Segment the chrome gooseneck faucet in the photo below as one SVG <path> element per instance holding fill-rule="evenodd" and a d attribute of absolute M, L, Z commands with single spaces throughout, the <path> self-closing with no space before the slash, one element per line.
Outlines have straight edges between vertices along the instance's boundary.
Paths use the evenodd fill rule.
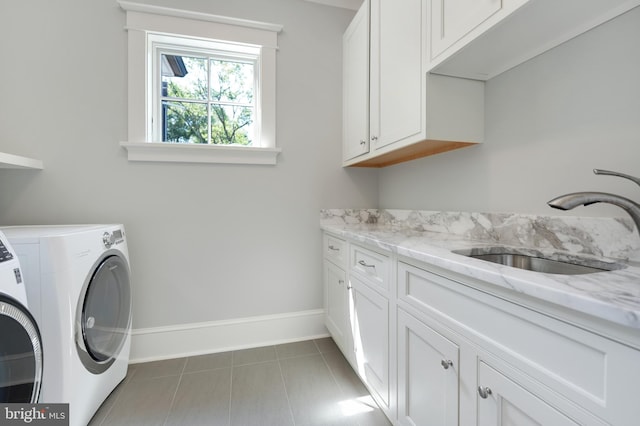
<path fill-rule="evenodd" d="M 634 222 L 637 230 L 640 234 L 640 204 L 621 196 L 609 193 L 595 192 L 577 192 L 563 195 L 553 199 L 547 203 L 551 207 L 563 210 L 569 210 L 581 205 L 588 206 L 588 205 L 600 202 L 612 204 L 622 208 L 630 215 Z M 628 179 L 640 185 L 640 178 L 616 172 L 598 169 L 593 169 L 595 175 L 607 175 L 620 177 Z"/>

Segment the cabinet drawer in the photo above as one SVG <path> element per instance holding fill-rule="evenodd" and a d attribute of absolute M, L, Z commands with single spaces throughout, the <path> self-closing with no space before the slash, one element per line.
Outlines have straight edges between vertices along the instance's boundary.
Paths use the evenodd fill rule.
<path fill-rule="evenodd" d="M 535 379 L 606 420 L 615 424 L 626 424 L 623 418 L 616 417 L 632 408 L 635 418 L 640 417 L 640 408 L 635 400 L 637 395 L 630 385 L 640 380 L 640 372 L 635 369 L 629 371 L 628 365 L 640 365 L 640 352 L 586 330 L 476 290 L 455 281 L 405 263 L 398 263 L 398 296 L 399 300 L 453 325 L 457 330 Z"/>
<path fill-rule="evenodd" d="M 344 266 L 346 264 L 347 252 L 346 246 L 347 247 L 346 241 L 325 233 L 323 237 L 323 256 L 328 259 L 340 266 Z"/>
<path fill-rule="evenodd" d="M 389 290 L 390 260 L 388 256 L 384 255 L 362 247 L 351 244 L 350 271 L 354 271 L 367 279 L 367 282 L 386 292 Z"/>

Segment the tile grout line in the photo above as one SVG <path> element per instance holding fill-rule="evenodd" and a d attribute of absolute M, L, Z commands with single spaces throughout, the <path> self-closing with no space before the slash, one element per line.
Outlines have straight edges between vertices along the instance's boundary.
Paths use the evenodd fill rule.
<path fill-rule="evenodd" d="M 169 407 L 170 407 L 165 417 L 163 424 L 164 425 L 166 426 L 168 419 L 170 418 L 171 412 L 174 406 L 175 400 L 176 397 L 181 384 L 183 375 L 186 368 L 188 357 L 186 357 L 180 373 L 179 376 L 175 391 L 174 392 Z"/>
<path fill-rule="evenodd" d="M 289 396 L 289 393 L 287 389 L 286 381 L 285 381 L 280 358 L 276 346 L 276 359 L 280 373 L 280 375 L 284 389 L 288 408 L 289 408 L 289 414 L 290 414 L 293 426 L 297 425 L 296 424 L 295 418 L 293 412 L 293 410 Z"/>
<path fill-rule="evenodd" d="M 337 387 L 344 396 L 345 391 L 346 390 L 342 387 L 337 379 L 333 370 L 327 361 L 325 357 L 324 353 L 321 352 L 320 354 L 325 365 L 329 371 L 330 374 L 333 380 Z"/>
<path fill-rule="evenodd" d="M 322 351 L 318 345 L 316 340 L 314 340 L 314 344 L 315 344 L 320 354 L 325 365 L 329 371 L 333 380 L 336 384 L 338 388 L 343 393 L 345 392 L 336 378 L 333 370 L 327 361 L 325 356 L 325 352 L 322 352 Z"/>
<path fill-rule="evenodd" d="M 231 357 L 230 380 L 229 393 L 228 416 L 228 425 L 231 426 L 232 422 L 232 417 L 231 419 L 232 414 L 233 394 L 233 383 L 235 364 L 235 352 L 237 351 L 232 351 Z"/>
<path fill-rule="evenodd" d="M 345 397 L 347 393 L 343 386 L 342 387 L 340 383 L 336 377 L 336 374 L 327 361 L 325 354 L 325 352 L 320 351 L 320 356 L 321 354 L 322 359 L 326 366 L 334 382 L 339 390 L 342 397 Z M 356 420 L 356 423 L 360 426 L 360 422 Z M 349 362 L 347 361 L 345 360 L 345 362 Z"/>

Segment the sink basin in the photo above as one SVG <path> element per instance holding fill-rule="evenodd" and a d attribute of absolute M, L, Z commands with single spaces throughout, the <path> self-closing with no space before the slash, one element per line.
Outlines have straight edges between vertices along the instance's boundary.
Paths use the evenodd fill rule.
<path fill-rule="evenodd" d="M 621 269 L 626 266 L 620 264 L 605 262 L 593 259 L 585 259 L 572 256 L 568 260 L 551 259 L 538 252 L 526 253 L 505 249 L 489 248 L 491 249 L 475 249 L 463 251 L 453 251 L 455 253 L 482 260 L 498 264 L 531 271 L 551 274 L 574 275 L 587 274 Z"/>

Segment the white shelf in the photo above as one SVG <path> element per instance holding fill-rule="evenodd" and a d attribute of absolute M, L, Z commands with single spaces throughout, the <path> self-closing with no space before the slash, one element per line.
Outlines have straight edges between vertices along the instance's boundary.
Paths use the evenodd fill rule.
<path fill-rule="evenodd" d="M 43 161 L 26 157 L 0 152 L 0 169 L 32 169 L 39 170 L 43 169 Z"/>

